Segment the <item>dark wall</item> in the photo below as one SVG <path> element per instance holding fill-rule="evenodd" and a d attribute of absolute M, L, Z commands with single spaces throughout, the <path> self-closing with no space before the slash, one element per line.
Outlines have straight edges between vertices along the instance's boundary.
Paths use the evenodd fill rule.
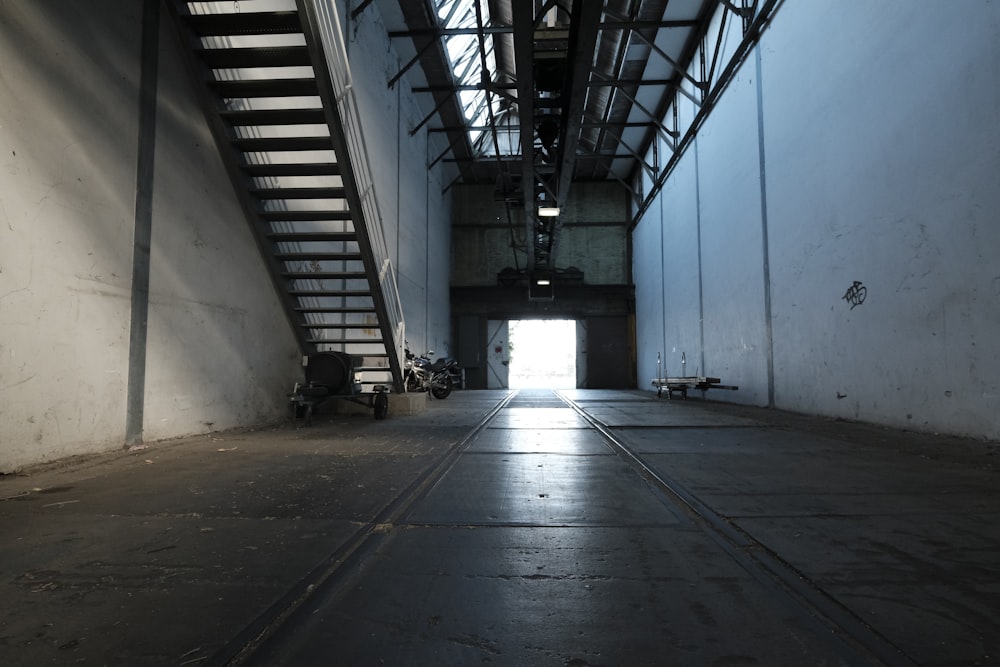
<path fill-rule="evenodd" d="M 632 388 L 636 387 L 635 378 L 633 318 L 629 317 L 586 317 L 587 335 L 586 388 Z"/>

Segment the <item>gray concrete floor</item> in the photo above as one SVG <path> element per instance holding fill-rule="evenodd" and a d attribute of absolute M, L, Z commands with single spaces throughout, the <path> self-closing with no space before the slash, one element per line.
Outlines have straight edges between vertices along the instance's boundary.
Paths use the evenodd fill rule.
<path fill-rule="evenodd" d="M 459 391 L 418 415 L 375 421 L 366 415 L 321 415 L 308 430 L 287 424 L 257 431 L 198 436 L 130 452 L 71 460 L 0 478 L 0 664 L 213 665 L 232 660 L 253 665 L 817 665 L 892 664 L 969 665 L 1000 663 L 1000 488 L 994 468 L 996 444 L 902 432 L 697 400 L 667 401 L 647 392 L 563 391 L 580 412 L 547 391 L 523 391 L 469 438 L 469 434 L 506 393 Z M 587 414 L 630 453 L 615 451 L 583 414 Z"/>

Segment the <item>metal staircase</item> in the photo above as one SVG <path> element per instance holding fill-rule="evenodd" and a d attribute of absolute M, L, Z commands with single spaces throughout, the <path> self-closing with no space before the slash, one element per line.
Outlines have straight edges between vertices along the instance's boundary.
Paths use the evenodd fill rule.
<path fill-rule="evenodd" d="M 363 393 L 380 385 L 402 393 L 403 318 L 394 270 L 386 247 L 335 4 L 318 0 L 246 0 L 242 2 L 192 2 L 167 0 L 174 21 L 190 55 L 189 64 L 198 79 L 202 105 L 238 197 L 293 324 L 303 353 L 342 351 L 359 358 Z"/>

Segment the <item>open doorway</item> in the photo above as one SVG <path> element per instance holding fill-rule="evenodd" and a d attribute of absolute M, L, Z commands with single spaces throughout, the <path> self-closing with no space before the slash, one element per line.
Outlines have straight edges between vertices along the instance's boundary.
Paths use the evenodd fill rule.
<path fill-rule="evenodd" d="M 575 388 L 577 384 L 577 326 L 575 320 L 510 320 L 509 325 L 509 388 Z"/>

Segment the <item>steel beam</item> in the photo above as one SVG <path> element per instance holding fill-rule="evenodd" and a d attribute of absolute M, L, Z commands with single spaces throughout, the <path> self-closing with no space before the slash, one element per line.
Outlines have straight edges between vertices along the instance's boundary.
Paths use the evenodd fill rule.
<path fill-rule="evenodd" d="M 532 239 L 535 233 L 534 160 L 534 91 L 533 68 L 534 16 L 534 3 L 530 0 L 512 0 L 514 54 L 518 96 L 518 110 L 520 125 L 523 205 L 524 209 L 527 238 Z M 534 268 L 534 255 L 530 251 L 527 255 L 527 269 L 530 273 Z"/>
<path fill-rule="evenodd" d="M 716 103 L 734 77 L 740 65 L 758 43 L 761 33 L 768 25 L 782 0 L 763 0 L 738 46 L 721 72 L 715 84 L 708 89 L 704 103 L 699 109 L 693 120 L 682 135 L 677 147 L 667 164 L 656 179 L 653 186 L 642 202 L 636 209 L 629 226 L 630 230 L 634 229 L 664 185 L 706 119 L 714 108 Z"/>
<path fill-rule="evenodd" d="M 696 27 L 697 20 L 632 21 L 625 20 L 603 22 L 599 27 L 600 31 L 632 30 L 651 29 L 649 30 Z M 470 28 L 427 28 L 411 30 L 389 31 L 388 36 L 393 39 L 423 37 L 429 36 L 437 38 L 465 35 L 478 35 L 478 28 L 468 27 Z M 484 33 L 489 34 L 512 34 L 516 31 L 514 26 L 494 25 L 484 27 Z"/>
<path fill-rule="evenodd" d="M 688 74 L 685 68 L 680 65 L 677 61 L 655 44 L 654 40 L 649 39 L 641 32 L 636 29 L 631 32 L 647 45 L 652 51 L 656 53 L 668 63 L 679 75 L 688 80 L 699 89 L 704 91 L 707 86 L 707 82 L 697 80 Z"/>
<path fill-rule="evenodd" d="M 557 205 L 562 206 L 567 202 L 573 176 L 588 87 L 586 83 L 591 72 L 603 4 L 587 0 L 575 0 L 572 10 L 569 55 L 572 68 L 563 93 L 562 124 L 558 148 L 560 159 L 557 174 L 556 199 Z M 551 232 L 552 240 L 549 255 L 549 266 L 554 269 L 562 217 L 556 215 Z"/>

